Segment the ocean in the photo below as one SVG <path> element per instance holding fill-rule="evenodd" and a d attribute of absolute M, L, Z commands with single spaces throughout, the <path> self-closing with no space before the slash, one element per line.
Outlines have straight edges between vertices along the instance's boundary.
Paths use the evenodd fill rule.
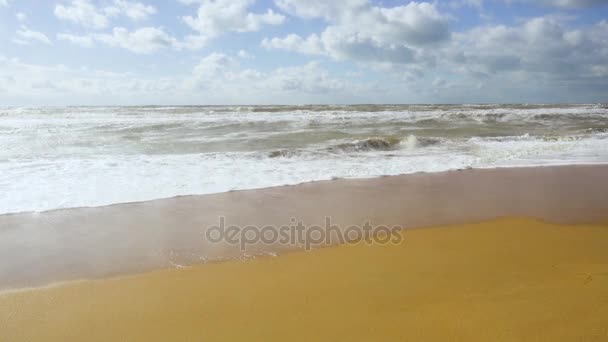
<path fill-rule="evenodd" d="M 0 108 L 0 213 L 36 212 L 62 208 L 98 206 L 194 194 L 205 194 L 282 185 L 337 178 L 363 178 L 419 172 L 432 172 L 467 168 L 608 163 L 608 105 L 589 104 L 585 105 L 376 105 L 312 106 L 189 106 Z"/>

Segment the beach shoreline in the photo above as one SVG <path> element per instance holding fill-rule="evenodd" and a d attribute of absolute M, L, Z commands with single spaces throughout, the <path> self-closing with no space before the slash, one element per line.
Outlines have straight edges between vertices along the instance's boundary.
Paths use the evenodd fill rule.
<path fill-rule="evenodd" d="M 343 179 L 305 183 L 297 185 L 194 196 L 184 196 L 166 199 L 93 208 L 63 209 L 49 212 L 0 215 L 0 258 L 11 261 L 0 266 L 0 290 L 44 286 L 53 283 L 75 280 L 101 278 L 224 260 L 248 258 L 252 256 L 281 254 L 288 251 L 301 249 L 303 245 L 253 244 L 243 251 L 239 246 L 206 241 L 205 230 L 217 224 L 220 217 L 224 217 L 227 222 L 241 227 L 290 224 L 294 219 L 308 226 L 323 225 L 326 217 L 331 217 L 332 223 L 343 229 L 368 222 L 373 224 L 409 228 L 450 225 L 485 221 L 500 217 L 529 217 L 560 224 L 602 223 L 608 221 L 608 165 L 572 165 L 516 168 L 472 169 L 434 173 L 421 173 L 365 179 Z"/>
<path fill-rule="evenodd" d="M 439 175 L 472 170 L 500 170 L 523 169 L 548 168 L 577 167 L 608 167 L 608 162 L 604 163 L 596 162 L 591 162 L 587 163 L 578 163 L 574 164 L 568 163 L 515 165 L 477 167 L 458 168 L 439 171 L 420 171 L 389 175 L 384 175 L 364 177 L 335 177 L 328 179 L 311 180 L 292 184 L 287 184 L 250 188 L 236 189 L 225 191 L 209 193 L 197 193 L 154 198 L 143 200 L 121 202 L 91 206 L 61 207 L 39 211 L 23 211 L 0 213 L 0 217 L 5 216 L 22 215 L 36 215 L 50 213 L 60 211 L 67 211 L 91 209 L 98 209 L 126 205 L 133 205 L 142 204 L 159 201 L 166 201 L 174 199 L 193 198 L 204 196 L 210 196 L 228 193 L 248 192 L 289 187 L 296 187 L 312 183 L 317 184 L 339 181 L 372 181 L 375 179 L 389 177 L 401 177 L 424 174 Z"/>

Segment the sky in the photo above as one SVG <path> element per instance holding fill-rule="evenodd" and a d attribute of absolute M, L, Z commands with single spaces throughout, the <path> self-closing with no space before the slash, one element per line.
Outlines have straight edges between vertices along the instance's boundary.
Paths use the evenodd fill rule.
<path fill-rule="evenodd" d="M 431 2 L 396 0 L 138 0 L 0 0 L 0 106 L 81 105 L 162 105 L 358 103 L 608 103 L 608 0 L 448 0 Z"/>

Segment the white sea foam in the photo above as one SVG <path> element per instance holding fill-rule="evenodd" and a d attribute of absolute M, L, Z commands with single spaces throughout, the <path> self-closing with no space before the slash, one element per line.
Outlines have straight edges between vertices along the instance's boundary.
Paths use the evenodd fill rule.
<path fill-rule="evenodd" d="M 357 178 L 425 171 L 429 172 L 470 167 L 591 163 L 608 163 L 608 109 L 601 105 L 555 106 L 501 106 L 497 105 L 419 106 L 363 106 L 233 107 L 103 107 L 3 108 L 0 113 L 0 213 L 49 210 L 59 208 L 103 205 L 193 194 L 203 194 L 331 179 L 336 177 Z"/>

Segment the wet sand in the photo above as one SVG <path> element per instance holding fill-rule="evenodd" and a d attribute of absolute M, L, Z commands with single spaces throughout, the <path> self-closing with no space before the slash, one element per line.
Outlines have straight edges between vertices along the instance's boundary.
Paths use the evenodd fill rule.
<path fill-rule="evenodd" d="M 95 208 L 68 209 L 36 214 L 0 215 L 0 316 L 0 341 L 124 341 L 341 340 L 483 341 L 606 341 L 608 332 L 608 166 L 567 166 L 557 167 L 469 170 L 357 180 L 340 180 L 202 196 L 192 196 Z M 323 224 L 326 215 L 341 228 L 370 221 L 375 225 L 431 228 L 402 230 L 400 244 L 349 244 L 290 254 L 299 247 L 256 245 L 243 252 L 236 246 L 208 243 L 204 230 L 217 223 L 221 215 L 231 224 L 244 225 L 290 224 L 292 216 L 306 225 Z M 244 255 L 267 255 L 241 260 Z"/>
<path fill-rule="evenodd" d="M 282 256 L 201 265 L 179 270 L 162 270 L 144 274 L 72 283 L 57 287 L 0 294 L 0 341 L 340 341 L 344 340 L 369 341 L 607 341 L 608 334 L 608 224 L 562 226 L 529 219 L 511 218 L 482 223 L 402 231 L 403 243 L 396 245 L 344 245 Z"/>
<path fill-rule="evenodd" d="M 560 224 L 608 222 L 608 165 L 568 166 L 469 170 L 417 174 L 369 179 L 315 182 L 298 185 L 197 196 L 191 196 L 103 207 L 59 210 L 35 214 L 0 215 L 0 284 L 0 289 L 42 286 L 55 282 L 129 274 L 258 254 L 286 252 L 295 246 L 260 245 L 251 247 L 245 253 L 234 245 L 210 244 L 205 238 L 206 228 L 218 224 L 219 216 L 224 216 L 229 224 L 262 226 L 270 224 L 278 226 L 290 223 L 292 217 L 306 225 L 323 225 L 326 216 L 331 216 L 332 222 L 342 228 L 369 221 L 375 225 L 398 225 L 408 228 L 475 222 L 506 216 L 537 218 Z"/>

